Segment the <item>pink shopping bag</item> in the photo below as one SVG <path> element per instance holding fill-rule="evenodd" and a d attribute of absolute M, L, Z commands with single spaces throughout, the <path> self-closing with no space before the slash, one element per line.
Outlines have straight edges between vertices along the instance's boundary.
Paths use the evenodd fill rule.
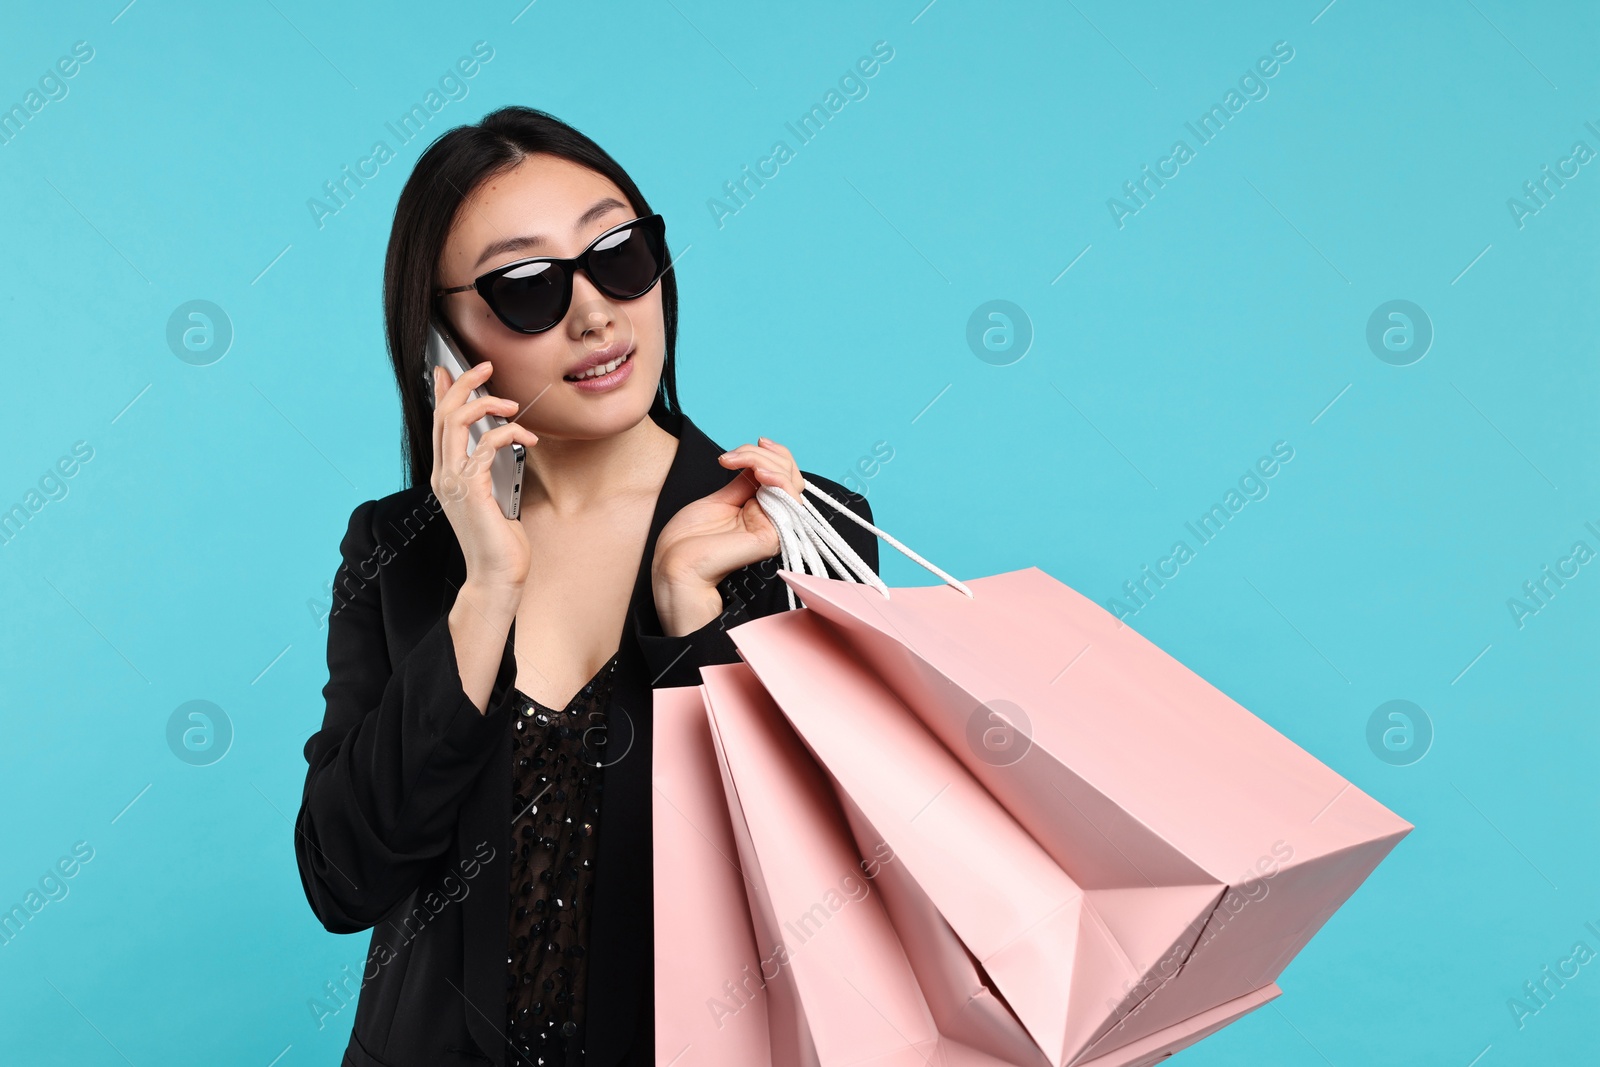
<path fill-rule="evenodd" d="M 655 984 L 657 1063 L 685 1067 L 729 1067 L 740 1064 L 801 1067 L 788 974 L 768 964 L 764 974 L 706 710 L 698 687 L 658 689 L 653 699 L 652 812 L 654 839 Z M 772 1055 L 775 1023 L 778 1048 L 792 1050 L 790 1057 Z"/>
<path fill-rule="evenodd" d="M 707 687 L 659 690 L 655 695 L 654 801 L 656 890 L 656 1062 L 675 1067 L 744 1067 L 873 1063 L 918 1067 L 931 1061 L 954 1067 L 1004 1067 L 1001 1062 L 940 1041 L 894 934 L 869 886 L 893 858 L 880 846 L 862 859 L 824 775 L 745 667 L 707 668 Z M 721 714 L 709 714 L 712 698 Z"/>
<path fill-rule="evenodd" d="M 987 978 L 914 879 L 798 736 L 746 666 L 706 667 L 703 687 L 656 692 L 655 803 L 657 1063 L 677 1067 L 747 1067 L 752 1064 L 938 1064 L 944 1067 L 1042 1067 L 1050 1062 L 987 982 Z M 1204 1014 L 1092 1061 L 1094 1067 L 1127 1067 L 1155 1062 L 1266 999 L 1267 992 Z M 1010 818 L 989 804 L 982 811 L 1002 825 Z"/>
<path fill-rule="evenodd" d="M 703 1030 L 697 1050 L 674 1021 L 658 1044 L 659 1063 L 912 1063 L 1077 1067 L 1147 1067 L 1280 994 L 1274 978 L 1411 827 L 1089 600 L 1034 568 L 963 584 L 871 528 L 952 586 L 890 591 L 809 503 L 765 486 L 757 497 L 780 532 L 785 580 L 807 607 L 730 630 L 746 664 L 703 669 L 704 734 L 683 726 L 657 750 L 657 780 L 696 797 L 685 804 L 738 869 L 696 869 L 670 838 L 657 840 L 658 924 L 663 887 L 704 889 L 705 907 L 678 908 L 657 943 L 658 1019 L 755 955 L 778 964 L 741 1004 L 748 1048 Z M 887 849 L 894 859 L 874 872 L 873 889 L 840 909 L 839 872 Z M 660 693 L 662 707 L 693 713 L 693 698 Z M 685 965 L 701 944 L 723 958 Z M 810 577 L 831 570 L 868 584 Z"/>
<path fill-rule="evenodd" d="M 743 659 L 873 835 L 888 842 L 911 880 L 970 954 L 974 979 L 991 984 L 1052 1064 L 1138 1063 L 1189 1043 L 1277 994 L 1277 974 L 1412 827 L 1094 603 L 1035 568 L 972 581 L 969 596 L 947 587 L 883 590 L 809 575 L 781 572 L 807 609 L 756 620 L 729 631 Z M 938 968 L 959 964 L 947 951 Z"/>
<path fill-rule="evenodd" d="M 885 857 L 859 855 L 828 781 L 746 667 L 731 665 L 702 668 L 702 685 L 727 804 L 761 949 L 791 980 L 804 1024 L 805 1058 L 824 1067 L 860 1062 L 921 1065 L 938 1036 L 893 930 L 872 891 L 871 878 Z"/>

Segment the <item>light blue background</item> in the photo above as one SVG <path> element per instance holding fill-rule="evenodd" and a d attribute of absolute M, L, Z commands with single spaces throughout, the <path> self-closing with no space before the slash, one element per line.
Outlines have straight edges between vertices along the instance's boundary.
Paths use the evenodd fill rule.
<path fill-rule="evenodd" d="M 10 907 L 78 840 L 95 856 L 0 954 L 0 1061 L 23 1064 L 335 1064 L 355 1010 L 319 1029 L 306 1002 L 364 954 L 367 937 L 326 935 L 303 901 L 290 838 L 305 769 L 300 747 L 320 722 L 325 633 L 316 616 L 350 509 L 399 488 L 398 413 L 380 322 L 381 267 L 394 200 L 426 140 L 508 102 L 542 107 L 584 129 L 624 164 L 667 219 L 681 283 L 680 393 L 691 416 L 725 446 L 767 434 L 790 445 L 808 469 L 841 480 L 882 440 L 895 454 L 866 485 L 880 524 L 962 577 L 1036 565 L 1103 602 L 1155 560 L 1277 440 L 1295 459 L 1131 621 L 1135 627 L 1418 827 L 1283 974 L 1283 998 L 1177 1057 L 1181 1064 L 1552 1064 L 1593 1058 L 1600 963 L 1589 964 L 1519 1029 L 1506 1002 L 1600 928 L 1595 699 L 1600 563 L 1590 563 L 1519 629 L 1505 602 L 1600 524 L 1595 425 L 1600 165 L 1590 164 L 1520 229 L 1505 202 L 1600 124 L 1599 11 L 1577 2 L 1074 4 L 809 4 L 779 9 L 705 3 L 244 4 L 113 0 L 18 7 L 0 37 L 0 104 L 10 105 L 80 39 L 95 56 L 0 154 L 8 395 L 0 428 L 0 508 L 16 503 L 80 439 L 95 455 L 0 553 L 5 718 L 0 906 Z M 895 57 L 757 196 L 719 228 L 707 204 L 881 39 Z M 1121 230 L 1106 202 L 1169 146 L 1279 40 L 1295 57 Z M 1421 362 L 1392 367 L 1366 347 L 1367 317 L 1392 298 L 1424 307 L 1436 336 Z M 1391 767 L 1367 747 L 1367 717 L 1391 698 L 1422 706 L 1437 735 L 1419 763 Z M 236 733 L 225 759 L 194 768 L 168 750 L 168 716 L 194 698 L 221 705 Z M 180 362 L 164 339 L 169 314 L 193 298 L 224 307 L 236 337 L 211 366 Z M 415 141 L 400 147 L 384 128 L 481 39 L 495 55 Z M 1035 335 L 1024 359 L 995 367 L 966 346 L 968 316 L 994 298 L 1021 305 Z M 319 229 L 306 202 L 383 137 L 399 155 Z M 913 564 L 885 559 L 891 582 L 923 584 Z"/>

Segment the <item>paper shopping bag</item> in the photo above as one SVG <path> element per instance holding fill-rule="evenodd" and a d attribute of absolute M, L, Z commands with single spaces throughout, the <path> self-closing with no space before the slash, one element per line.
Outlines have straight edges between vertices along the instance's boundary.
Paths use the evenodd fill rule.
<path fill-rule="evenodd" d="M 655 1001 L 657 1062 L 685 1067 L 716 1067 L 740 1062 L 763 1067 L 802 1067 L 799 1058 L 773 1058 L 766 997 L 741 1005 L 735 992 L 750 985 L 761 964 L 703 700 L 697 687 L 658 689 L 653 698 L 652 809 L 654 852 Z"/>
<path fill-rule="evenodd" d="M 1135 1006 L 1138 980 L 1143 976 L 1079 886 L 954 757 L 861 663 L 834 641 L 825 623 L 810 613 L 788 613 L 783 631 L 785 669 L 803 662 L 809 690 L 798 713 L 791 706 L 799 695 L 788 678 L 764 681 L 820 763 L 828 769 L 874 833 L 889 842 L 899 862 L 985 970 L 1050 1063 L 1071 1062 Z M 761 671 L 767 663 L 741 646 L 741 652 Z M 1103 1003 L 1109 991 L 1118 994 L 1116 1003 Z"/>
<path fill-rule="evenodd" d="M 780 571 L 808 608 L 756 620 L 729 631 L 742 656 L 836 785 L 894 852 L 1053 1064 L 1111 1063 L 1175 1041 L 1184 1043 L 1278 993 L 1273 979 L 1411 827 L 1087 598 L 1033 568 L 971 582 L 970 598 L 945 587 L 881 591 L 841 581 Z M 999 830 L 986 801 L 1005 813 L 1017 832 Z M 1035 919 L 1002 944 L 999 932 Z M 999 836 L 977 839 L 979 825 Z"/>
<path fill-rule="evenodd" d="M 752 1064 L 902 1063 L 934 1063 L 949 1067 L 1036 1067 L 1049 1062 L 990 988 L 975 962 L 897 859 L 818 763 L 744 666 L 707 668 L 705 687 L 656 692 L 655 816 L 657 1063 L 674 1067 L 747 1067 Z M 1266 999 L 1262 994 L 1199 1016 L 1093 1061 L 1093 1067 L 1139 1067 L 1156 1061 Z M 916 1002 L 924 999 L 937 1031 L 931 1038 Z M 894 1023 L 892 1036 L 871 1025 L 876 1018 Z M 874 902 L 891 918 L 889 937 Z"/>
<path fill-rule="evenodd" d="M 753 676 L 716 677 L 721 723 L 714 731 L 702 687 L 664 689 L 654 692 L 653 811 L 654 830 L 656 1062 L 664 1067 L 812 1067 L 859 1062 L 865 1049 L 886 1065 L 942 1063 L 950 1067 L 1007 1067 L 1008 1063 L 940 1044 L 918 1002 L 919 995 L 891 931 L 860 905 L 883 859 L 861 860 L 822 775 L 769 700 L 752 689 Z M 816 976 L 808 1016 L 795 987 L 797 969 Z M 781 879 L 776 897 L 766 888 L 769 869 Z M 803 911 L 791 906 L 806 890 L 815 898 Z M 829 938 L 812 943 L 830 921 Z M 849 907 L 851 914 L 836 922 L 834 913 Z M 821 1053 L 811 1033 L 814 1025 L 821 1035 Z"/>
<path fill-rule="evenodd" d="M 865 1062 L 916 1067 L 925 1064 L 940 1038 L 893 930 L 872 891 L 871 881 L 885 857 L 861 858 L 826 777 L 744 665 L 703 667 L 702 686 L 725 799 L 761 954 L 773 963 L 762 973 L 787 975 L 798 1000 L 803 1056 L 823 1067 Z M 756 989 L 750 1002 L 761 1003 L 765 990 Z"/>

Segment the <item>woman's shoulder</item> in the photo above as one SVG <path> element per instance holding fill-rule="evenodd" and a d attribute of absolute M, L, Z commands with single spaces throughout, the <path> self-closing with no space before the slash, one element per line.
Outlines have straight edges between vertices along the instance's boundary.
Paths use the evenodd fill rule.
<path fill-rule="evenodd" d="M 429 621 L 436 617 L 433 609 L 446 587 L 459 586 L 465 570 L 456 538 L 441 505 L 428 486 L 404 489 L 381 498 L 365 500 L 353 508 L 340 547 L 341 560 L 334 579 L 335 615 L 353 601 L 363 601 L 371 607 L 394 596 L 398 598 L 382 617 Z M 421 637 L 419 633 L 399 642 L 402 646 Z"/>
<path fill-rule="evenodd" d="M 386 548 L 390 550 L 416 542 L 452 538 L 453 534 L 440 502 L 429 486 L 417 486 L 402 489 L 386 496 L 361 502 L 351 512 L 341 547 L 347 555 L 353 550 Z"/>

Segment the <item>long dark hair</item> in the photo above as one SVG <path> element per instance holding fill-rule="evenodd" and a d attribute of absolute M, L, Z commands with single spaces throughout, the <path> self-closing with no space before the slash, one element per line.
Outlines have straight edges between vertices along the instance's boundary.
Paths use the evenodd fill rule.
<path fill-rule="evenodd" d="M 518 165 L 529 153 L 547 153 L 576 163 L 611 179 L 624 193 L 639 217 L 654 213 L 628 173 L 588 136 L 543 111 L 512 105 L 487 114 L 478 124 L 453 127 L 432 142 L 419 158 L 399 197 L 386 255 L 383 296 L 387 344 L 401 401 L 403 420 L 402 448 L 410 486 L 428 485 L 432 466 L 432 407 L 425 382 L 425 354 L 437 264 L 458 209 L 467 196 L 486 179 Z M 674 366 L 677 313 L 675 271 L 669 269 L 660 280 L 665 336 L 665 356 L 660 386 L 650 413 L 658 421 L 669 412 L 679 412 Z"/>

